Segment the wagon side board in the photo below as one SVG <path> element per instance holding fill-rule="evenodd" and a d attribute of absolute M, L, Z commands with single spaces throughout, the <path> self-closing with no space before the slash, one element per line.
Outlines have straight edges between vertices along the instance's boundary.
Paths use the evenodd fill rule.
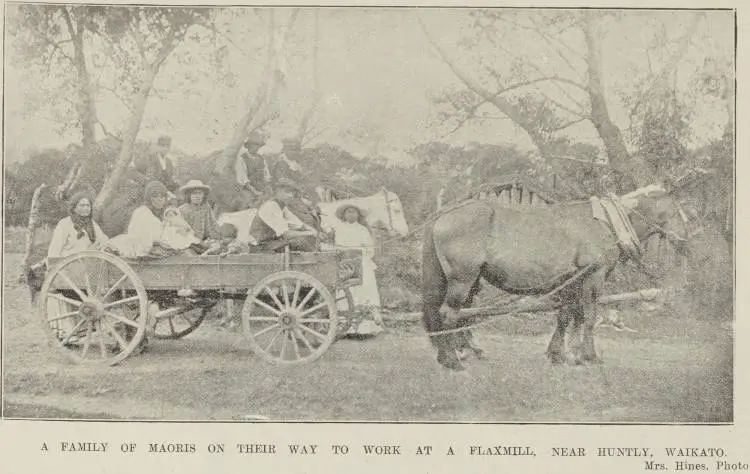
<path fill-rule="evenodd" d="M 178 256 L 149 260 L 125 259 L 128 264 L 140 278 L 145 288 L 149 290 L 174 290 L 184 288 L 215 290 L 231 288 L 250 288 L 268 275 L 284 270 L 284 254 L 255 254 L 220 257 L 216 256 Z M 349 251 L 305 252 L 306 253 L 291 252 L 289 269 L 305 273 L 315 277 L 325 286 L 332 289 L 340 286 L 339 269 L 341 261 L 354 262 L 361 267 L 361 258 Z M 88 267 L 89 277 L 94 278 L 102 285 L 114 285 L 123 274 L 112 267 L 93 268 Z M 67 266 L 66 272 L 70 278 L 80 286 L 85 282 L 85 264 Z M 50 260 L 51 266 L 61 259 Z M 131 289 L 124 285 L 122 289 Z"/>

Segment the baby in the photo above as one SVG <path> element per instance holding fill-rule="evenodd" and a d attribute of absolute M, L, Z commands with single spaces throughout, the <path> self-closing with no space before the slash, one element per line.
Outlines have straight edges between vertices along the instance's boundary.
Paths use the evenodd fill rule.
<path fill-rule="evenodd" d="M 200 243 L 193 230 L 183 217 L 176 207 L 168 207 L 164 212 L 164 216 L 162 233 L 160 243 L 166 247 L 178 250 L 184 250 L 190 248 L 192 245 Z"/>
<path fill-rule="evenodd" d="M 219 241 L 212 244 L 202 255 L 216 255 L 223 256 L 249 253 L 249 248 L 246 244 L 237 239 L 238 231 L 234 225 L 229 223 L 224 223 L 219 228 Z"/>

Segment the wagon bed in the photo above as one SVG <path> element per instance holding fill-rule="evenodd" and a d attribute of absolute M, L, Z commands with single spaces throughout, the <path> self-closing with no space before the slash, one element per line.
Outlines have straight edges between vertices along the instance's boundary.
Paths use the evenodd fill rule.
<path fill-rule="evenodd" d="M 321 356 L 334 340 L 338 329 L 338 309 L 343 299 L 350 310 L 353 306 L 349 288 L 361 283 L 361 253 L 357 249 L 315 252 L 293 252 L 223 256 L 175 256 L 158 259 L 124 259 L 100 251 L 88 251 L 62 258 L 48 260 L 49 270 L 40 294 L 39 308 L 44 328 L 53 344 L 75 363 L 113 365 L 123 360 L 140 347 L 147 333 L 158 339 L 178 339 L 194 331 L 205 318 L 211 308 L 223 299 L 244 301 L 242 309 L 242 327 L 251 348 L 267 360 L 279 363 L 299 363 L 312 361 Z"/>

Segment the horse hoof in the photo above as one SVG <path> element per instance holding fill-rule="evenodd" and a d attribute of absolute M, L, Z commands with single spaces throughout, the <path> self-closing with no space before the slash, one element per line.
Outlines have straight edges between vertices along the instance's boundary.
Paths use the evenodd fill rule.
<path fill-rule="evenodd" d="M 579 358 L 581 359 L 581 363 L 584 363 L 590 365 L 595 365 L 602 364 L 603 362 L 601 358 L 600 358 L 595 354 L 584 354 Z"/>
<path fill-rule="evenodd" d="M 561 365 L 567 362 L 566 358 L 561 353 L 557 352 L 548 352 L 547 355 L 548 359 L 550 360 L 553 365 Z"/>
<path fill-rule="evenodd" d="M 458 372 L 466 370 L 466 367 L 459 361 L 455 361 L 457 362 L 446 362 L 442 364 L 446 369 L 449 369 L 455 372 Z"/>
<path fill-rule="evenodd" d="M 439 355 L 437 361 L 446 368 L 456 371 L 460 371 L 465 370 L 465 366 L 460 361 L 457 353 L 451 357 L 447 355 Z"/>

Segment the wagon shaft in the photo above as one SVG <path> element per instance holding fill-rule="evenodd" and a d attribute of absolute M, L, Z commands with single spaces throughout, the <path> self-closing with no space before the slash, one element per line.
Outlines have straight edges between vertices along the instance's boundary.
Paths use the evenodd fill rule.
<path fill-rule="evenodd" d="M 561 303 L 550 298 L 530 297 L 521 298 L 501 306 L 490 307 L 470 308 L 462 309 L 460 312 L 461 319 L 466 317 L 483 319 L 493 316 L 497 316 L 514 313 L 526 313 L 551 311 L 559 308 Z M 602 304 L 609 304 L 633 300 L 641 300 L 646 301 L 653 300 L 662 294 L 662 289 L 652 288 L 639 291 L 603 296 L 597 299 L 597 303 Z"/>

